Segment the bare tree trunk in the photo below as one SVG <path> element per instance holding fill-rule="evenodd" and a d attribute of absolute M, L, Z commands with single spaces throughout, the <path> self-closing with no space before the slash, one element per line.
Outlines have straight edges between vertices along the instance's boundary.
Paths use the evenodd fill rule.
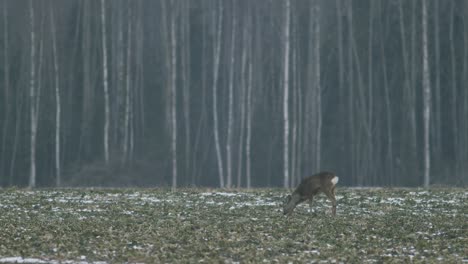
<path fill-rule="evenodd" d="M 414 63 L 412 63 L 413 67 L 411 74 L 411 80 L 412 84 L 410 87 L 409 61 L 407 47 L 407 43 L 405 29 L 403 6 L 403 0 L 399 0 L 399 13 L 400 17 L 399 21 L 400 25 L 401 41 L 402 49 L 403 71 L 403 82 L 404 88 L 403 99 L 405 102 L 404 107 L 408 109 L 409 115 L 408 114 L 409 119 L 410 131 L 409 130 L 410 136 L 409 140 L 410 150 L 410 159 L 408 160 L 409 166 L 413 166 L 409 171 L 413 172 L 414 167 L 413 163 L 416 162 L 416 134 L 415 113 L 415 109 L 412 90 L 415 86 L 413 81 L 415 78 L 413 77 L 415 69 L 414 68 Z M 412 35 L 412 45 L 415 46 L 415 31 L 414 6 L 413 6 Z M 413 61 L 416 54 L 412 54 Z M 414 49 L 412 48 L 413 53 L 414 53 Z M 414 5 L 415 2 L 411 2 Z"/>
<path fill-rule="evenodd" d="M 434 95 L 435 99 L 433 111 L 434 111 L 434 122 L 432 122 L 434 128 L 433 133 L 434 138 L 435 138 L 433 146 L 433 152 L 435 156 L 435 160 L 440 160 L 441 150 L 441 110 L 442 112 L 441 105 L 440 94 L 441 90 L 440 83 L 441 83 L 440 76 L 440 31 L 439 7 L 440 1 L 434 1 L 434 36 L 435 56 L 435 60 L 434 64 L 435 70 L 434 69 L 435 79 L 435 84 Z"/>
<path fill-rule="evenodd" d="M 247 43 L 248 43 L 247 57 L 248 57 L 247 81 L 246 102 L 246 148 L 245 152 L 246 168 L 246 186 L 249 190 L 251 187 L 251 147 L 252 129 L 253 107 L 252 93 L 253 85 L 253 46 L 252 48 L 254 34 L 253 29 L 253 24 L 252 17 L 255 12 L 251 10 L 252 14 L 250 18 L 248 27 L 246 31 L 246 36 L 248 39 Z"/>
<path fill-rule="evenodd" d="M 315 154 L 316 162 L 315 162 L 318 172 L 321 168 L 321 149 L 322 117 L 322 110 L 321 87 L 321 79 L 320 43 L 321 40 L 320 35 L 321 28 L 320 23 L 320 16 L 321 12 L 320 7 L 320 2 L 316 0 L 314 6 L 314 41 L 315 39 L 314 47 L 315 69 L 314 77 L 315 81 L 316 97 L 317 119 L 316 136 L 316 147 Z"/>
<path fill-rule="evenodd" d="M 106 28 L 106 11 L 105 0 L 101 0 L 101 17 L 102 37 L 103 59 L 103 82 L 105 111 L 104 122 L 104 133 L 103 137 L 104 143 L 104 155 L 106 164 L 110 163 L 109 162 L 109 137 L 110 115 L 110 104 L 109 100 L 108 77 L 107 54 L 107 44 L 106 37 L 107 39 Z"/>
<path fill-rule="evenodd" d="M 142 138 L 145 134 L 144 93 L 144 87 L 143 60 L 144 51 L 143 48 L 144 39 L 143 26 L 143 5 L 142 1 L 139 1 L 135 12 L 135 24 L 136 22 L 135 31 L 135 63 L 136 67 L 135 78 L 135 90 L 132 94 L 131 102 L 130 125 L 131 129 L 130 138 L 130 159 L 133 163 L 135 159 L 135 148 L 136 150 L 135 138 Z"/>
<path fill-rule="evenodd" d="M 356 179 L 357 173 L 357 168 L 356 164 L 358 160 L 357 156 L 356 137 L 354 109 L 355 99 L 354 70 L 353 50 L 354 46 L 353 23 L 353 18 L 352 1 L 348 1 L 347 4 L 348 40 L 348 53 L 347 51 L 348 59 L 348 81 L 349 90 L 348 97 L 348 109 L 349 135 L 349 139 L 351 163 L 351 178 L 354 183 L 356 183 Z M 359 61 L 357 64 L 359 65 Z"/>
<path fill-rule="evenodd" d="M 90 0 L 85 0 L 82 2 L 83 8 L 81 36 L 82 44 L 81 46 L 82 52 L 83 91 L 81 122 L 81 129 L 79 138 L 78 157 L 78 163 L 80 162 L 83 155 L 86 157 L 90 154 L 90 142 L 91 132 L 94 101 L 93 90 L 91 83 L 91 76 L 92 72 L 91 68 L 93 63 L 91 61 L 91 22 L 90 20 L 91 14 Z"/>
<path fill-rule="evenodd" d="M 233 7 L 232 16 L 231 43 L 230 63 L 229 78 L 228 113 L 228 128 L 227 132 L 226 153 L 226 166 L 227 180 L 226 187 L 231 189 L 232 183 L 232 148 L 233 132 L 234 114 L 233 110 L 234 104 L 233 94 L 234 78 L 235 54 L 235 43 L 236 39 L 235 37 L 237 24 L 236 15 L 235 1 L 233 0 L 232 3 Z"/>
<path fill-rule="evenodd" d="M 296 153 L 296 165 L 295 163 L 296 170 L 296 174 L 293 174 L 295 179 L 296 184 L 300 182 L 302 178 L 303 172 L 302 163 L 304 159 L 304 151 L 307 147 L 304 142 L 304 134 L 309 134 L 304 131 L 305 123 L 304 116 L 308 116 L 304 114 L 306 108 L 303 103 L 304 99 L 303 94 L 303 89 L 300 88 L 303 86 L 302 81 L 301 70 L 296 73 L 297 77 L 297 84 L 298 88 L 297 93 L 297 109 L 298 113 L 297 114 L 298 126 L 297 131 L 298 129 Z"/>
<path fill-rule="evenodd" d="M 191 70 L 190 63 L 191 65 L 190 50 L 190 9 L 191 1 L 184 1 L 185 5 L 183 9 L 184 11 L 183 18 L 183 34 L 184 42 L 183 46 L 182 65 L 183 68 L 182 73 L 182 77 L 184 86 L 183 91 L 184 110 L 185 130 L 185 172 L 186 180 L 190 173 L 191 147 L 191 135 L 190 112 L 190 96 L 191 74 Z"/>
<path fill-rule="evenodd" d="M 292 103 L 290 119 L 291 127 L 291 131 L 290 158 L 290 177 L 289 186 L 295 186 L 296 175 L 296 154 L 297 132 L 297 122 L 298 124 L 297 115 L 298 112 L 297 107 L 298 103 L 297 102 L 298 87 L 297 80 L 297 48 L 297 34 L 296 30 L 297 30 L 296 20 L 293 16 L 292 20 L 291 45 L 291 55 L 292 59 L 291 64 L 291 77 L 292 81 L 291 94 L 291 99 Z M 295 11 L 290 11 L 293 13 Z"/>
<path fill-rule="evenodd" d="M 172 190 L 175 190 L 177 186 L 177 111 L 177 76 L 177 57 L 176 22 L 176 8 L 174 5 L 172 9 L 171 24 L 171 41 L 170 39 L 171 47 L 171 88 L 170 86 L 171 92 L 171 129 L 171 142 L 172 164 Z"/>
<path fill-rule="evenodd" d="M 253 107 L 252 95 L 253 75 L 252 49 L 249 47 L 249 52 L 248 69 L 247 92 L 247 110 L 246 108 L 247 116 L 247 129 L 246 134 L 247 132 L 246 139 L 246 186 L 249 190 L 251 187 L 251 147 L 252 129 Z M 251 41 L 252 39 L 252 34 L 249 34 Z"/>
<path fill-rule="evenodd" d="M 246 117 L 247 99 L 246 101 L 247 81 L 247 73 L 248 75 L 247 66 L 247 53 L 250 46 L 248 45 L 249 41 L 246 39 L 249 37 L 247 29 L 249 25 L 250 21 L 250 15 L 246 25 L 243 26 L 242 39 L 243 46 L 242 50 L 241 59 L 241 89 L 239 97 L 240 111 L 239 146 L 238 155 L 237 178 L 237 188 L 241 188 L 243 169 L 244 145 Z"/>
<path fill-rule="evenodd" d="M 374 1 L 370 1 L 369 14 L 369 27 L 368 62 L 368 91 L 367 114 L 368 112 L 367 122 L 368 126 L 367 133 L 368 138 L 366 139 L 367 151 L 367 158 L 365 161 L 365 165 L 368 169 L 366 175 L 367 176 L 372 179 L 371 185 L 376 185 L 376 173 L 373 171 L 375 167 L 373 149 L 375 146 L 373 143 L 373 110 L 373 73 L 374 69 L 373 60 L 373 56 L 374 20 Z"/>
<path fill-rule="evenodd" d="M 463 83 L 468 83 L 468 24 L 468 20 L 467 16 L 463 16 L 463 45 L 464 49 L 463 60 Z M 460 159 L 465 168 L 460 169 L 468 170 L 468 136 L 466 133 L 462 133 L 460 138 L 461 142 L 461 155 Z M 468 125 L 467 121 L 465 117 L 468 116 L 468 93 L 467 89 L 462 89 L 463 93 L 463 106 L 461 115 L 460 116 L 464 119 L 461 123 L 461 131 L 468 131 Z M 464 177 L 463 173 L 460 173 L 457 180 L 462 185 L 467 183 L 466 177 Z M 468 2 L 465 1 L 463 5 L 463 10 L 464 14 L 468 14 Z"/>
<path fill-rule="evenodd" d="M 365 147 L 365 144 L 369 144 L 370 135 L 371 133 L 365 111 L 366 109 L 364 91 L 364 84 L 359 55 L 357 50 L 357 46 L 353 28 L 354 28 L 352 2 L 349 2 L 350 6 L 349 12 L 350 22 L 350 33 L 351 48 L 353 53 L 357 76 L 357 86 L 356 84 L 357 98 L 356 103 L 354 103 L 353 110 L 359 115 L 353 120 L 358 120 L 351 125 L 355 128 L 354 136 L 352 142 L 353 145 L 354 169 L 358 185 L 362 187 L 365 183 L 365 175 L 368 175 L 368 167 L 369 161 L 367 156 L 366 158 L 368 148 Z M 363 143 L 363 137 L 366 138 Z M 353 76 L 350 77 L 354 80 Z M 360 121 L 359 125 L 357 121 Z"/>
<path fill-rule="evenodd" d="M 30 73 L 30 89 L 29 93 L 30 99 L 30 125 L 31 129 L 30 144 L 30 168 L 29 187 L 33 189 L 36 185 L 36 146 L 37 124 L 36 101 L 37 99 L 35 83 L 36 76 L 35 67 L 36 63 L 35 50 L 36 43 L 35 42 L 35 30 L 33 2 L 32 0 L 29 1 L 30 5 L 29 7 L 30 9 L 30 39 L 31 43 L 30 44 L 31 48 L 30 61 L 31 72 Z"/>
<path fill-rule="evenodd" d="M 382 17 L 379 20 L 379 28 L 381 33 L 380 46 L 381 55 L 384 86 L 384 91 L 386 115 L 387 135 L 387 162 L 388 174 L 387 181 L 391 187 L 393 184 L 394 173 L 393 150 L 393 144 L 392 121 L 392 110 L 390 102 L 390 97 L 388 83 L 387 63 L 385 49 L 384 45 L 385 41 L 383 33 L 384 29 L 382 23 Z M 380 14 L 382 14 L 382 1 L 386 1 L 384 0 L 379 1 L 380 10 Z"/>
<path fill-rule="evenodd" d="M 116 25 L 117 35 L 117 39 L 113 41 L 113 36 L 112 29 L 110 34 L 111 42 L 110 61 L 111 59 L 110 69 L 111 73 L 115 68 L 116 74 L 112 74 L 109 76 L 113 76 L 114 83 L 110 81 L 111 85 L 109 94 L 110 98 L 110 107 L 111 111 L 110 116 L 111 122 L 111 126 L 109 134 L 110 140 L 110 147 L 117 146 L 110 150 L 112 152 L 117 148 L 118 157 L 122 163 L 125 161 L 125 145 L 124 138 L 126 126 L 124 125 L 125 121 L 125 67 L 124 62 L 125 56 L 124 39 L 123 10 L 125 7 L 122 0 L 113 0 L 111 6 L 115 6 L 115 11 L 109 15 L 111 22 L 114 18 L 114 22 L 110 25 Z M 116 62 L 111 61 L 115 57 Z"/>
<path fill-rule="evenodd" d="M 59 72 L 58 57 L 56 43 L 56 31 L 54 13 L 52 4 L 51 2 L 50 11 L 50 21 L 51 25 L 53 53 L 54 61 L 55 83 L 55 89 L 56 109 L 55 124 L 56 122 L 55 129 L 55 164 L 56 182 L 56 186 L 59 187 L 61 186 L 61 168 L 60 157 L 61 159 L 60 150 L 61 146 L 60 142 L 61 126 L 61 105 L 60 88 Z"/>
<path fill-rule="evenodd" d="M 16 101 L 16 120 L 14 137 L 13 142 L 13 150 L 12 150 L 9 174 L 9 186 L 13 185 L 14 181 L 13 182 L 15 171 L 16 161 L 20 136 L 19 135 L 21 130 L 23 109 L 23 104 L 28 101 L 26 99 L 22 99 L 27 95 L 27 91 L 25 89 L 24 91 L 20 88 L 18 92 L 19 95 Z"/>
<path fill-rule="evenodd" d="M 286 0 L 285 12 L 285 16 L 284 43 L 284 60 L 283 93 L 283 118 L 284 126 L 283 149 L 284 175 L 284 179 L 283 188 L 289 188 L 289 65 L 290 33 L 290 0 Z"/>
<path fill-rule="evenodd" d="M 418 167 L 417 138 L 416 110 L 416 94 L 415 96 L 417 76 L 416 75 L 417 71 L 417 67 L 420 63 L 416 60 L 417 51 L 416 38 L 417 34 L 416 21 L 416 8 L 417 1 L 412 1 L 412 12 L 411 35 L 411 85 L 407 86 L 409 97 L 409 102 L 408 104 L 409 108 L 411 139 L 410 145 L 411 147 L 411 159 L 408 161 L 411 167 L 411 173 L 415 172 L 419 166 Z"/>
<path fill-rule="evenodd" d="M 424 115 L 423 113 L 424 123 L 424 185 L 426 188 L 429 187 L 430 181 L 430 119 L 431 101 L 430 78 L 429 73 L 428 36 L 428 29 L 427 0 L 423 0 L 423 10 L 422 21 L 423 31 L 422 33 L 423 45 L 423 107 Z"/>
<path fill-rule="evenodd" d="M 449 19 L 450 17 L 449 30 L 450 53 L 451 61 L 451 111 L 450 113 L 452 126 L 453 136 L 453 148 L 454 150 L 453 155 L 455 156 L 454 160 L 455 164 L 453 173 L 458 175 L 459 171 L 459 160 L 457 148 L 460 148 L 458 137 L 458 130 L 459 132 L 457 117 L 457 78 L 456 55 L 454 33 L 455 5 L 455 1 L 450 1 L 450 12 Z"/>
<path fill-rule="evenodd" d="M 219 2 L 218 19 L 215 19 L 216 13 L 214 11 L 214 22 L 213 24 L 217 26 L 216 29 L 214 45 L 214 63 L 213 92 L 213 107 L 214 129 L 214 135 L 216 151 L 218 166 L 219 179 L 220 187 L 223 188 L 225 187 L 224 180 L 224 176 L 223 163 L 221 153 L 220 144 L 218 123 L 217 90 L 217 86 L 219 71 L 219 67 L 221 44 L 221 39 L 223 16 L 223 11 L 222 2 Z"/>
<path fill-rule="evenodd" d="M 4 122 L 2 134 L 2 141 L 0 146 L 2 148 L 0 157 L 1 161 L 0 174 L 6 175 L 6 164 L 7 158 L 6 159 L 7 150 L 7 146 L 6 148 L 7 141 L 8 127 L 10 122 L 11 108 L 12 103 L 10 97 L 10 81 L 9 77 L 10 73 L 9 56 L 9 46 L 8 23 L 7 2 L 8 1 L 4 0 L 3 13 L 3 43 L 4 61 L 3 65 L 4 69 L 4 108 Z"/>
<path fill-rule="evenodd" d="M 206 126 L 207 120 L 207 113 L 208 111 L 206 106 L 207 104 L 206 100 L 207 96 L 207 82 L 208 68 L 207 43 L 207 37 L 209 29 L 208 30 L 207 21 L 209 21 L 209 17 L 203 15 L 202 21 L 201 46 L 201 62 L 200 62 L 202 70 L 201 71 L 201 105 L 202 107 L 199 120 L 197 126 L 195 136 L 195 140 L 193 150 L 192 161 L 191 165 L 192 169 L 192 176 L 191 174 L 192 181 L 192 185 L 196 185 L 198 183 L 200 172 L 199 168 L 201 167 L 200 162 L 201 159 L 200 156 L 204 156 L 199 153 L 201 142 L 202 132 Z M 205 151 L 205 156 L 208 151 Z"/>
<path fill-rule="evenodd" d="M 131 94 L 133 90 L 130 86 L 131 86 L 131 61 L 132 55 L 131 51 L 132 47 L 132 30 L 133 22 L 131 12 L 131 6 L 128 9 L 128 25 L 127 31 L 128 29 L 127 36 L 127 66 L 125 99 L 125 110 L 124 123 L 123 128 L 124 126 L 123 155 L 123 162 L 126 163 L 129 161 L 130 133 L 131 129 L 130 117 L 132 109 L 131 108 Z"/>
<path fill-rule="evenodd" d="M 145 53 L 143 48 L 144 46 L 145 36 L 143 26 L 143 4 L 140 0 L 138 3 L 138 16 L 137 14 L 138 21 L 136 30 L 137 36 L 137 48 L 136 55 L 137 74 L 136 74 L 138 82 L 138 93 L 135 93 L 135 99 L 131 102 L 136 106 L 134 107 L 136 114 L 135 113 L 136 118 L 134 123 L 136 128 L 135 129 L 136 131 L 140 130 L 139 133 L 134 132 L 134 136 L 136 135 L 140 138 L 144 137 L 146 128 L 145 101 L 145 95 L 144 82 L 145 80 L 143 71 L 144 71 L 143 61 L 144 61 L 143 57 Z M 133 142 L 135 137 L 132 137 L 132 154 L 135 147 Z"/>
<path fill-rule="evenodd" d="M 339 137 L 339 141 L 340 145 L 339 148 L 340 152 L 345 153 L 343 156 L 347 155 L 346 148 L 346 127 L 345 116 L 346 112 L 345 108 L 346 104 L 345 100 L 344 83 L 344 59 L 343 36 L 343 26 L 342 9 L 341 0 L 336 0 L 337 29 L 337 36 L 338 60 L 338 105 L 337 107 L 339 116 L 341 117 L 343 121 L 340 121 L 338 125 Z M 349 169 L 349 160 L 346 164 Z"/>

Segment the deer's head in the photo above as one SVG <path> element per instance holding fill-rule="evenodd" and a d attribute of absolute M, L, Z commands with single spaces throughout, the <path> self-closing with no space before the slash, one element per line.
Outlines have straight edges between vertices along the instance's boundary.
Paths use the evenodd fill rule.
<path fill-rule="evenodd" d="M 301 198 L 299 194 L 297 193 L 292 193 L 294 194 L 290 195 L 287 196 L 283 206 L 283 213 L 284 215 L 289 214 L 287 215 L 291 214 L 295 207 L 301 202 Z"/>

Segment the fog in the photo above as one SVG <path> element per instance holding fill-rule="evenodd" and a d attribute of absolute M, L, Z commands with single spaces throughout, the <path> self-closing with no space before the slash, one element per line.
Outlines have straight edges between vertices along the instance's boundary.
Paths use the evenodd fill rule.
<path fill-rule="evenodd" d="M 1 0 L 0 9 L 0 186 L 60 187 L 67 186 L 130 187 L 178 187 L 201 186 L 231 188 L 272 187 L 288 187 L 297 185 L 301 178 L 324 170 L 336 172 L 342 186 L 393 186 L 466 185 L 468 178 L 468 90 L 465 86 L 468 76 L 468 1 L 424 1 L 262 0 L 207 0 L 199 1 L 179 0 L 45 1 Z"/>

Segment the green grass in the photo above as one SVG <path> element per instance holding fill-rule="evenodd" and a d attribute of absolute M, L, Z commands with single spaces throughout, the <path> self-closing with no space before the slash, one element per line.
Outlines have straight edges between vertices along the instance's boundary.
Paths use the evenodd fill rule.
<path fill-rule="evenodd" d="M 243 262 L 314 262 L 327 261 L 365 263 L 370 262 L 432 262 L 455 263 L 468 262 L 468 189 L 388 189 L 366 190 L 339 188 L 337 192 L 338 206 L 336 218 L 331 216 L 330 202 L 321 194 L 314 202 L 314 212 L 308 212 L 308 204 L 298 206 L 291 217 L 282 216 L 281 205 L 286 192 L 282 190 L 260 189 L 248 191 L 230 192 L 215 190 L 183 189 L 173 193 L 167 190 L 147 189 L 91 190 L 87 189 L 43 190 L 32 191 L 13 189 L 0 190 L 0 262 L 7 257 L 31 258 L 57 262 L 64 261 L 147 262 Z"/>

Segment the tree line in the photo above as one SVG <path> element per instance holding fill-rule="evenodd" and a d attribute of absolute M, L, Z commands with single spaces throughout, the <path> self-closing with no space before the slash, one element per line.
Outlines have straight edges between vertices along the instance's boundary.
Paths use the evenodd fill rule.
<path fill-rule="evenodd" d="M 468 89 L 464 86 L 468 77 L 468 2 L 459 0 L 446 1 L 430 0 L 375 0 L 358 1 L 336 0 L 204 0 L 200 1 L 178 0 L 100 0 L 62 1 L 2 0 L 0 28 L 0 186 L 202 186 L 233 187 L 294 186 L 304 177 L 321 170 L 332 170 L 340 176 L 340 184 L 354 186 L 428 186 L 432 184 L 453 185 L 466 184 L 468 167 Z"/>

